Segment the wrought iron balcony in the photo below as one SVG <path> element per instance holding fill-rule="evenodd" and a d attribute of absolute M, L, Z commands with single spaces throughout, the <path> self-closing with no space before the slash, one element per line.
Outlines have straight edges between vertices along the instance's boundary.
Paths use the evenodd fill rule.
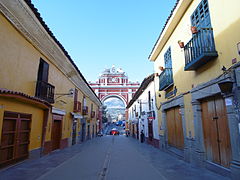
<path fill-rule="evenodd" d="M 42 81 L 37 81 L 36 92 L 36 97 L 37 97 L 46 101 L 50 103 L 54 103 L 54 93 L 55 87 L 52 85 L 46 82 Z"/>
<path fill-rule="evenodd" d="M 198 33 L 194 35 L 190 41 L 186 44 L 184 48 L 185 58 L 185 66 L 184 70 L 186 71 L 191 70 L 195 70 L 201 66 L 205 64 L 211 60 L 218 56 L 218 54 L 215 48 L 215 46 L 213 34 L 213 29 L 211 28 L 203 28 L 199 30 L 198 29 Z"/>
<path fill-rule="evenodd" d="M 164 69 L 164 71 L 160 74 L 159 79 L 159 84 L 160 82 L 159 86 L 159 89 L 160 91 L 165 89 L 173 84 L 173 77 L 172 68 L 168 68 Z"/>

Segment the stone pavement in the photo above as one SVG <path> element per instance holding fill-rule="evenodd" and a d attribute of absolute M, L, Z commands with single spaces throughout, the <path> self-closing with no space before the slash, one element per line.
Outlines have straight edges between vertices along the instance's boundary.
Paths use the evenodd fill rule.
<path fill-rule="evenodd" d="M 149 145 L 140 143 L 136 140 L 130 137 L 118 136 L 105 136 L 103 137 L 93 139 L 82 144 L 78 144 L 66 149 L 54 152 L 39 159 L 33 160 L 27 160 L 19 164 L 0 171 L 0 180 L 31 180 L 35 179 L 44 180 L 78 179 L 89 180 L 93 179 L 100 180 L 143 180 L 168 179 L 173 180 L 177 179 L 184 180 L 204 180 L 224 180 L 229 178 L 227 178 L 204 169 L 197 168 L 190 164 L 176 158 Z"/>
<path fill-rule="evenodd" d="M 64 162 L 75 156 L 76 154 L 81 153 L 82 149 L 87 146 L 94 142 L 92 141 L 88 141 L 83 144 L 77 144 L 69 148 L 66 148 L 62 150 L 58 150 L 51 153 L 50 154 L 37 159 L 31 160 L 26 160 L 10 167 L 0 170 L 0 180 L 34 180 L 46 173 L 55 168 Z"/>
<path fill-rule="evenodd" d="M 225 180 L 229 180 L 230 178 L 220 175 L 206 169 L 200 168 L 193 165 L 175 157 L 154 147 L 144 143 L 141 143 L 136 140 L 130 137 L 129 141 L 131 141 L 137 152 L 141 154 L 144 159 L 151 164 L 154 168 L 160 172 L 162 176 L 166 177 L 166 179 L 173 180 Z"/>

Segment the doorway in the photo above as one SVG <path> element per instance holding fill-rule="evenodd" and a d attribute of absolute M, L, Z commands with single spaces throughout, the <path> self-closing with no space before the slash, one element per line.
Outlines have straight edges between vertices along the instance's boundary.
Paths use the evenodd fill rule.
<path fill-rule="evenodd" d="M 180 112 L 180 107 L 173 107 L 175 108 L 171 108 L 166 111 L 167 121 L 167 127 L 168 145 L 169 145 L 179 149 L 182 150 L 184 149 L 184 138 L 183 134 L 182 119 Z"/>
<path fill-rule="evenodd" d="M 52 150 L 55 150 L 60 149 L 61 138 L 62 130 L 62 122 L 63 116 L 59 115 L 55 115 L 54 113 L 53 118 L 52 134 Z"/>
<path fill-rule="evenodd" d="M 76 144 L 77 128 L 77 120 L 75 119 L 73 119 L 72 132 L 72 145 Z"/>
<path fill-rule="evenodd" d="M 29 153 L 30 133 L 31 125 L 31 121 L 32 115 L 30 114 L 25 114 L 13 112 L 4 112 L 1 141 L 0 152 L 0 167 L 6 166 L 10 164 L 12 164 L 24 159 L 28 158 Z"/>
<path fill-rule="evenodd" d="M 82 129 L 81 142 L 84 142 L 86 133 L 86 124 L 84 122 L 82 125 Z"/>
<path fill-rule="evenodd" d="M 225 103 L 224 99 L 220 96 L 216 96 L 214 97 L 208 98 L 204 100 L 201 102 L 202 114 L 202 118 L 203 130 L 204 140 L 206 155 L 207 160 L 215 163 L 225 167 L 230 167 L 231 153 L 230 137 L 229 133 L 228 122 L 226 110 Z"/>

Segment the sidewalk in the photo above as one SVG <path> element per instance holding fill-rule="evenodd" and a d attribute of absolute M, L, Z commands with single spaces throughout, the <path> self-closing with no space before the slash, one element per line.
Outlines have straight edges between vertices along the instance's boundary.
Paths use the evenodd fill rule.
<path fill-rule="evenodd" d="M 230 180 L 230 178 L 217 174 L 204 168 L 200 168 L 195 166 L 167 153 L 160 150 L 150 145 L 143 143 L 141 143 L 137 140 L 133 138 L 129 138 L 129 140 L 134 147 L 135 147 L 136 151 L 142 155 L 142 156 L 147 162 L 151 163 L 153 167 L 159 171 L 163 176 L 170 180 L 180 179 L 181 180 Z"/>
<path fill-rule="evenodd" d="M 95 138 L 95 139 L 88 141 L 87 141 L 82 144 L 77 144 L 73 146 L 66 148 L 62 150 L 58 150 L 51 153 L 50 154 L 37 159 L 31 160 L 26 160 L 16 165 L 11 166 L 0 170 L 0 180 L 34 180 L 51 170 L 62 164 L 62 163 L 80 153 L 84 148 L 84 147 L 88 146 L 96 141 L 99 138 Z"/>

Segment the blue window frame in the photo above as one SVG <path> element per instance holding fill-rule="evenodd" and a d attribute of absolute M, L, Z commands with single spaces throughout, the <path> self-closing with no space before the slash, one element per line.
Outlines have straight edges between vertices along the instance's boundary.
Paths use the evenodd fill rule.
<path fill-rule="evenodd" d="M 199 28 L 210 28 L 211 26 L 210 16 L 209 11 L 208 0 L 202 0 L 196 9 L 191 16 L 191 22 L 192 26 L 195 26 Z"/>
<path fill-rule="evenodd" d="M 169 89 L 167 88 L 173 85 L 173 80 L 172 65 L 171 48 L 170 46 L 164 55 L 164 59 L 165 67 L 164 71 L 160 74 L 159 81 L 160 85 L 159 83 L 159 88 L 160 92 L 162 90 Z"/>
<path fill-rule="evenodd" d="M 165 68 L 168 69 L 170 68 L 171 70 L 172 66 L 172 61 L 171 52 L 171 48 L 170 46 L 166 52 L 165 51 L 164 58 Z"/>

